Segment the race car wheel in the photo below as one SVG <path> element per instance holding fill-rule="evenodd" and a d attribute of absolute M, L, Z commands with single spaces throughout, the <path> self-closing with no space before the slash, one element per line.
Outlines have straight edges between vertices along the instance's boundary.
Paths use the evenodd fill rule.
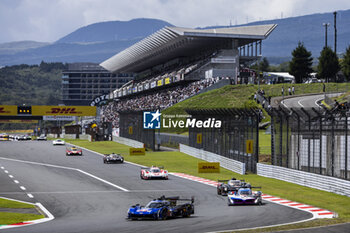
<path fill-rule="evenodd" d="M 217 188 L 217 194 L 220 195 L 221 195 L 221 189 L 219 188 Z"/>
<path fill-rule="evenodd" d="M 183 209 L 181 213 L 181 215 L 184 219 L 185 218 L 190 216 L 190 211 L 188 207 L 187 207 Z"/>
<path fill-rule="evenodd" d="M 227 203 L 229 207 L 230 206 L 233 206 L 234 204 L 230 202 L 229 198 Z"/>
<path fill-rule="evenodd" d="M 166 220 L 167 218 L 167 209 L 161 209 L 158 213 L 158 219 L 161 220 Z"/>
<path fill-rule="evenodd" d="M 228 193 L 228 192 L 223 190 L 222 188 L 220 191 L 222 196 L 226 196 Z"/>

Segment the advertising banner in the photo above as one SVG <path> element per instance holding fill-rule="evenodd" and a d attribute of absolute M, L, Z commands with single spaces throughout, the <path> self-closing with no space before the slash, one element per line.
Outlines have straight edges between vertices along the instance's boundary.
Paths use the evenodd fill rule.
<path fill-rule="evenodd" d="M 132 155 L 145 155 L 145 148 L 129 148 L 129 154 Z"/>
<path fill-rule="evenodd" d="M 218 162 L 199 162 L 198 165 L 198 173 L 220 173 L 220 163 Z"/>
<path fill-rule="evenodd" d="M 168 77 L 166 78 L 165 79 L 165 85 L 170 84 L 171 83 L 171 79 L 172 78 Z"/>
<path fill-rule="evenodd" d="M 151 82 L 151 88 L 157 87 L 155 86 L 157 85 L 156 81 L 152 81 L 154 82 Z"/>
<path fill-rule="evenodd" d="M 43 116 L 43 120 L 50 121 L 74 121 L 76 117 L 74 116 Z"/>
<path fill-rule="evenodd" d="M 0 123 L 34 123 L 34 124 L 38 123 L 38 120 L 0 120 Z"/>
<path fill-rule="evenodd" d="M 32 106 L 32 116 L 96 116 L 96 106 Z"/>
<path fill-rule="evenodd" d="M 0 116 L 13 116 L 17 115 L 17 106 L 15 105 L 0 105 Z"/>

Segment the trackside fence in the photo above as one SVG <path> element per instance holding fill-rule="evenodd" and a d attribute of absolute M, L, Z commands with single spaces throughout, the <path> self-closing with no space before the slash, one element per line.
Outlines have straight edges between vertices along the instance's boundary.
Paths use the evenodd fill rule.
<path fill-rule="evenodd" d="M 245 174 L 245 163 L 240 162 L 220 155 L 210 152 L 202 150 L 204 149 L 199 149 L 184 145 L 185 144 L 179 144 L 180 146 L 180 152 L 184 153 L 197 158 L 200 159 L 210 162 L 220 162 L 220 166 L 224 168 L 240 174 L 242 175 Z"/>
<path fill-rule="evenodd" d="M 345 180 L 333 177 L 321 175 L 313 173 L 292 169 L 277 166 L 258 163 L 257 166 L 257 175 L 272 178 L 289 182 L 308 187 L 326 191 L 342 195 L 349 196 L 350 198 L 350 181 Z"/>
<path fill-rule="evenodd" d="M 246 165 L 245 170 L 251 172 L 256 173 L 256 164 L 259 160 L 259 132 L 258 128 L 261 117 L 261 109 L 222 109 L 186 109 L 186 112 L 194 119 L 200 120 L 204 121 L 208 119 L 214 119 L 222 121 L 222 126 L 217 128 L 213 127 L 204 128 L 194 127 L 189 127 L 189 146 L 223 156 L 230 160 L 240 161 L 242 163 Z M 247 147 L 253 149 L 247 154 Z"/>
<path fill-rule="evenodd" d="M 141 142 L 134 140 L 122 137 L 113 136 L 113 141 L 118 143 L 122 144 L 136 148 L 143 148 L 144 146 L 145 145 Z"/>
<path fill-rule="evenodd" d="M 331 110 L 320 108 L 306 108 L 288 109 L 281 107 L 279 108 L 273 108 L 270 113 L 271 119 L 271 164 L 277 166 L 323 175 L 327 177 L 332 177 L 341 178 L 350 181 L 350 110 L 338 107 Z"/>
<path fill-rule="evenodd" d="M 143 111 L 128 111 L 124 112 L 119 112 L 120 116 L 120 136 L 126 138 L 141 142 L 145 144 L 145 147 L 155 150 L 155 130 L 153 129 L 144 129 L 143 126 Z"/>

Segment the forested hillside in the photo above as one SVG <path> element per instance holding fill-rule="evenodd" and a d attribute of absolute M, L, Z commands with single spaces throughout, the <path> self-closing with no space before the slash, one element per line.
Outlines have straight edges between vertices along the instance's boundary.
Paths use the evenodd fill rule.
<path fill-rule="evenodd" d="M 63 69 L 66 69 L 66 64 L 58 63 L 47 63 L 43 62 L 39 65 L 25 65 L 7 66 L 0 69 L 0 105 L 20 105 L 24 104 L 29 105 L 56 105 L 60 103 L 61 87 L 61 73 Z"/>

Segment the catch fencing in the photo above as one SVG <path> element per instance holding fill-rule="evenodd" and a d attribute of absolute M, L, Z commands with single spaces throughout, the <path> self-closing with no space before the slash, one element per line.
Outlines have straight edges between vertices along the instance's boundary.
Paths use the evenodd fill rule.
<path fill-rule="evenodd" d="M 189 128 L 189 146 L 223 156 L 229 159 L 238 161 L 245 164 L 245 170 L 255 173 L 256 171 L 256 164 L 259 160 L 259 133 L 258 128 L 259 120 L 261 117 L 261 111 L 258 109 L 222 109 L 200 110 L 186 110 L 186 112 L 192 116 L 192 119 L 202 120 L 204 121 L 210 118 L 213 119 L 219 120 L 223 123 L 220 128 L 211 127 L 209 128 L 197 128 L 199 127 Z M 246 152 L 248 142 L 251 146 L 251 153 Z"/>
<path fill-rule="evenodd" d="M 312 108 L 308 109 L 304 108 L 296 109 L 285 109 L 280 107 L 277 109 L 272 109 L 270 113 L 271 117 L 271 164 L 273 165 L 334 177 L 350 180 L 350 175 L 349 169 L 350 165 L 349 157 L 350 153 L 350 112 L 346 109 L 335 108 L 331 111 L 319 108 L 319 109 Z"/>
<path fill-rule="evenodd" d="M 143 112 L 141 111 L 130 111 L 128 112 L 120 112 L 120 137 L 122 137 L 132 139 L 136 141 L 144 143 L 146 147 L 155 150 L 155 130 L 153 129 L 144 129 L 143 126 Z"/>

